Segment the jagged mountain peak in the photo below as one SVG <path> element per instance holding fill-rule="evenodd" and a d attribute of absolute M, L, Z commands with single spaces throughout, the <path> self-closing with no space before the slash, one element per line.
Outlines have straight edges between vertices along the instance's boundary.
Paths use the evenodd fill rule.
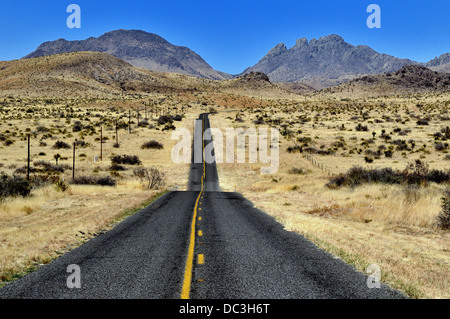
<path fill-rule="evenodd" d="M 395 71 L 406 65 L 416 63 L 407 59 L 399 59 L 389 55 L 379 53 L 367 46 L 363 45 L 355 46 L 345 41 L 344 38 L 336 34 L 332 34 L 316 39 L 314 38 L 309 41 L 305 38 L 298 39 L 293 47 L 287 50 L 280 43 L 275 47 L 255 65 L 245 70 L 241 75 L 254 71 L 266 73 L 272 82 L 295 82 L 313 79 L 324 80 L 337 79 L 352 76 L 368 74 L 377 74 Z"/>

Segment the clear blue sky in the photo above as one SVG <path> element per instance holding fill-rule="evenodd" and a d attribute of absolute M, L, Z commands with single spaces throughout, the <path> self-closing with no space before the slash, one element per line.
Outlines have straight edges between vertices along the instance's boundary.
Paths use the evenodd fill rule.
<path fill-rule="evenodd" d="M 215 69 L 235 74 L 256 63 L 275 45 L 283 41 L 290 48 L 298 38 L 317 38 L 331 34 L 339 34 L 348 42 L 354 45 L 365 44 L 380 52 L 424 62 L 450 51 L 450 1 L 446 0 L 308 0 L 252 1 L 240 0 L 184 0 L 180 1 L 148 0 L 105 1 L 99 0 L 0 0 L 0 60 L 18 59 L 35 50 L 41 42 L 63 38 L 70 40 L 81 40 L 91 36 L 98 37 L 106 32 L 118 29 L 139 29 L 158 34 L 173 44 L 186 46 L 198 53 Z M 372 2 L 381 6 L 382 29 L 368 29 L 365 21 L 369 15 L 365 10 Z M 69 15 L 66 11 L 67 6 L 73 3 L 81 7 L 82 29 L 68 29 L 65 21 Z"/>

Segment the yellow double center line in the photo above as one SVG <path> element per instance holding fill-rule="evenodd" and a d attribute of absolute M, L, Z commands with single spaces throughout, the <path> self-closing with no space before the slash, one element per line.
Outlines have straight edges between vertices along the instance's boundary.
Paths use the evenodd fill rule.
<path fill-rule="evenodd" d="M 195 237 L 196 231 L 195 226 L 197 218 L 198 207 L 199 201 L 203 194 L 204 190 L 205 171 L 206 165 L 204 159 L 202 159 L 203 163 L 203 173 L 201 179 L 201 189 L 199 194 L 196 200 L 194 208 L 190 234 L 190 241 L 188 250 L 188 254 L 185 267 L 183 284 L 180 299 L 189 299 L 190 295 L 190 291 L 192 279 L 194 260 Z M 204 116 L 202 119 L 202 153 L 204 150 Z M 202 259 L 202 263 L 204 262 Z"/>

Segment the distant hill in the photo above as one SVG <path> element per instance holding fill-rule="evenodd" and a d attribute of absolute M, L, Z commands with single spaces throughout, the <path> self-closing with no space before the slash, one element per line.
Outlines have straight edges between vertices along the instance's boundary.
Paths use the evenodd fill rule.
<path fill-rule="evenodd" d="M 24 57 L 24 59 L 71 52 L 91 51 L 107 53 L 124 60 L 135 66 L 155 71 L 177 73 L 206 78 L 220 80 L 232 77 L 225 73 L 216 71 L 197 54 L 187 47 L 177 46 L 170 43 L 158 35 L 139 30 L 117 30 L 106 33 L 98 38 L 92 37 L 85 40 L 77 41 L 69 41 L 62 39 L 46 42 L 42 44 L 33 52 Z"/>
<path fill-rule="evenodd" d="M 294 94 L 274 84 L 269 82 L 267 76 L 260 74 L 253 74 L 242 78 L 219 81 L 179 74 L 152 71 L 141 68 L 137 68 L 126 62 L 107 53 L 93 52 L 88 51 L 59 54 L 34 58 L 9 61 L 0 61 L 0 96 L 35 97 L 83 97 L 116 98 L 124 94 L 177 94 L 195 96 L 200 92 L 209 92 L 220 95 L 238 94 L 244 96 L 255 96 L 286 97 Z"/>
<path fill-rule="evenodd" d="M 62 97 L 75 96 L 90 96 L 109 97 L 131 92 L 146 93 L 168 93 L 186 91 L 192 92 L 206 85 L 204 79 L 175 74 L 156 72 L 138 68 L 120 59 L 106 53 L 92 52 L 74 52 L 28 59 L 0 62 L 0 91 L 3 95 L 7 94 L 29 96 L 58 96 Z"/>
<path fill-rule="evenodd" d="M 401 59 L 385 54 L 379 53 L 367 46 L 362 45 L 354 46 L 344 41 L 342 37 L 334 34 L 317 39 L 313 39 L 309 41 L 305 38 L 297 40 L 295 46 L 289 49 L 282 42 L 272 49 L 255 65 L 245 70 L 241 75 L 254 71 L 262 72 L 268 75 L 271 81 L 276 82 L 301 82 L 306 84 L 313 83 L 317 86 L 321 85 L 326 86 L 335 85 L 356 77 L 363 75 L 374 74 L 378 74 L 395 71 L 407 65 L 418 63 L 407 59 Z"/>
<path fill-rule="evenodd" d="M 320 92 L 325 93 L 337 94 L 341 93 L 350 96 L 358 95 L 369 96 L 377 96 L 431 92 L 439 92 L 450 91 L 450 74 L 437 72 L 420 65 L 408 65 L 394 72 L 377 75 L 364 76 L 335 87 L 325 89 Z"/>

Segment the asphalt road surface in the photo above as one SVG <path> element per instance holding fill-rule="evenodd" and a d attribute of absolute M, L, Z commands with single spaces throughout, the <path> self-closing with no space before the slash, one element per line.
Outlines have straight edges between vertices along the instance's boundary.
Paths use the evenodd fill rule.
<path fill-rule="evenodd" d="M 402 294 L 382 284 L 380 288 L 368 288 L 368 275 L 357 271 L 339 259 L 321 250 L 300 235 L 287 231 L 270 216 L 254 208 L 253 204 L 237 193 L 221 192 L 215 163 L 207 164 L 203 162 L 192 164 L 189 179 L 188 191 L 168 193 L 143 210 L 128 218 L 110 231 L 93 239 L 32 273 L 5 286 L 0 292 L 0 298 L 67 299 L 77 298 L 127 299 L 180 299 L 285 299 L 308 298 L 405 298 Z M 194 140 L 204 146 L 213 141 L 203 141 L 202 131 L 209 127 L 208 115 L 201 114 L 201 132 L 194 134 Z M 81 288 L 69 288 L 75 274 L 79 274 Z M 78 265 L 79 273 L 68 271 L 69 265 Z"/>

